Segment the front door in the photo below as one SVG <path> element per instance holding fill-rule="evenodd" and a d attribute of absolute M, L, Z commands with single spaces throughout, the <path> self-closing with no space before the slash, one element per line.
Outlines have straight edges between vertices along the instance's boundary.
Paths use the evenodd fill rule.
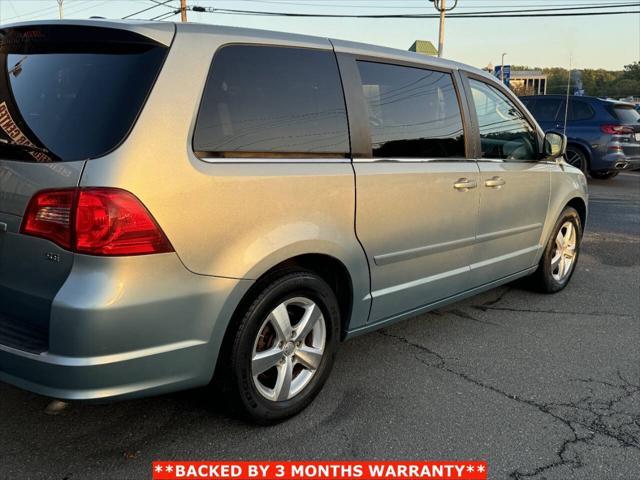
<path fill-rule="evenodd" d="M 515 103 L 506 94 L 495 87 L 477 79 L 469 79 L 470 87 L 480 135 L 481 156 L 478 160 L 480 171 L 479 191 L 480 205 L 476 243 L 471 264 L 472 279 L 475 286 L 482 285 L 524 270 L 534 265 L 542 246 L 541 236 L 547 213 L 550 191 L 551 164 L 539 160 L 539 138 L 534 127 Z"/>
<path fill-rule="evenodd" d="M 366 105 L 372 149 L 371 158 L 354 159 L 357 199 L 356 232 L 367 254 L 370 266 L 372 307 L 370 322 L 381 321 L 416 309 L 468 289 L 471 256 L 475 238 L 479 196 L 479 171 L 475 161 L 466 157 L 464 130 L 457 92 L 451 72 L 365 61 L 357 61 L 359 81 Z"/>

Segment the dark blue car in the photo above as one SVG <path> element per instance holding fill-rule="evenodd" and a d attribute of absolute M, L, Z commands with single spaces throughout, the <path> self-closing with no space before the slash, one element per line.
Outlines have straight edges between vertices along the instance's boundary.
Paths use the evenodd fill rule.
<path fill-rule="evenodd" d="M 566 134 L 568 138 L 567 161 L 594 178 L 607 179 L 614 177 L 622 170 L 631 170 L 640 168 L 640 114 L 632 104 L 593 97 L 569 97 L 568 110 L 565 95 L 547 95 L 545 96 L 525 96 L 520 98 L 545 131 L 556 131 L 563 133 L 564 129 L 565 115 L 567 116 Z"/>

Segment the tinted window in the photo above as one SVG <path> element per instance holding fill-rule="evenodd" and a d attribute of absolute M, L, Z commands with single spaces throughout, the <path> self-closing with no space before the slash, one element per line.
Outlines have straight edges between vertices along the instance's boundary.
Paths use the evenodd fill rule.
<path fill-rule="evenodd" d="M 640 122 L 640 113 L 632 106 L 620 105 L 616 105 L 613 109 L 617 118 L 621 123 L 626 124 L 636 124 Z"/>
<path fill-rule="evenodd" d="M 548 99 L 540 98 L 535 101 L 533 106 L 529 107 L 529 109 L 535 118 L 539 121 L 555 121 L 557 117 L 562 101 L 559 99 Z"/>
<path fill-rule="evenodd" d="M 40 162 L 81 160 L 104 155 L 117 146 L 130 130 L 157 75 L 168 49 L 131 32 L 113 31 L 97 28 L 58 26 L 26 30 L 12 29 L 0 31 L 0 138 L 14 142 L 46 149 L 47 153 L 21 150 L 0 145 L 0 158 Z"/>
<path fill-rule="evenodd" d="M 569 107 L 568 118 L 571 121 L 576 121 L 587 120 L 593 117 L 594 112 L 590 106 L 585 102 L 572 99 L 569 103 Z"/>
<path fill-rule="evenodd" d="M 345 157 L 349 151 L 348 127 L 343 93 L 334 52 L 296 48 L 238 45 L 224 47 L 215 56 L 205 89 L 194 135 L 194 151 L 213 156 L 276 156 L 283 154 L 314 156 L 325 154 Z"/>
<path fill-rule="evenodd" d="M 405 157 L 422 158 L 445 157 L 465 157 L 463 126 L 456 94 L 451 76 L 445 73 L 421 69 L 368 62 L 358 62 L 368 111 L 374 157 Z"/>
<path fill-rule="evenodd" d="M 512 160 L 533 160 L 537 158 L 537 137 L 535 131 L 517 107 L 503 94 L 493 87 L 475 80 L 470 80 L 475 108 L 477 113 L 481 140 L 482 154 L 483 158 L 490 158 Z"/>

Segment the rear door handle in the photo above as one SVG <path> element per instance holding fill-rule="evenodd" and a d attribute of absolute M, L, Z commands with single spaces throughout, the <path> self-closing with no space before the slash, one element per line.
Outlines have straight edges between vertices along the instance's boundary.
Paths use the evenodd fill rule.
<path fill-rule="evenodd" d="M 485 181 L 485 186 L 490 188 L 499 189 L 506 184 L 505 180 L 497 176 L 495 176 L 490 179 Z"/>
<path fill-rule="evenodd" d="M 469 190 L 477 187 L 477 182 L 473 180 L 471 180 L 467 178 L 460 178 L 457 182 L 453 184 L 453 188 L 463 192 L 465 192 Z"/>

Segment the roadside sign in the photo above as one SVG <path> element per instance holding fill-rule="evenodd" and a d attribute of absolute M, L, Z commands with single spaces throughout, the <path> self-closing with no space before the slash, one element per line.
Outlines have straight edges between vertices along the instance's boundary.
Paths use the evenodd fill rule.
<path fill-rule="evenodd" d="M 510 65 L 504 65 L 504 84 L 508 87 L 510 86 L 511 70 L 511 69 Z M 502 69 L 502 65 L 497 65 L 494 70 L 494 75 L 499 79 L 503 76 L 501 75 Z"/>

